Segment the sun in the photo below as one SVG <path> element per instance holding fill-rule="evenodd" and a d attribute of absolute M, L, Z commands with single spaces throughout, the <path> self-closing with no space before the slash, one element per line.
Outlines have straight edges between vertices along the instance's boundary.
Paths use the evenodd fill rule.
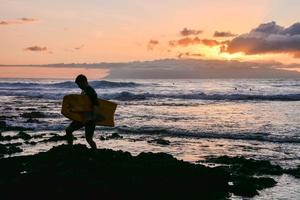
<path fill-rule="evenodd" d="M 221 52 L 220 50 L 220 46 L 209 47 L 205 46 L 201 46 L 199 49 L 199 47 L 194 51 L 201 52 L 204 56 L 205 58 L 210 59 L 226 60 L 230 61 L 231 60 L 240 60 L 246 57 L 245 56 L 243 53 L 236 53 L 232 54 L 225 52 Z"/>
<path fill-rule="evenodd" d="M 239 60 L 243 59 L 245 55 L 242 53 L 236 53 L 232 54 L 224 52 L 218 54 L 222 59 L 230 61 L 231 60 Z"/>
<path fill-rule="evenodd" d="M 223 52 L 220 50 L 221 46 L 216 46 L 212 47 L 201 47 L 198 51 L 202 52 L 206 59 L 213 59 L 231 61 L 235 60 L 238 61 L 256 61 L 268 59 L 272 60 L 273 57 L 274 59 L 274 55 L 259 54 L 253 55 L 247 55 L 241 52 L 233 53 Z"/>

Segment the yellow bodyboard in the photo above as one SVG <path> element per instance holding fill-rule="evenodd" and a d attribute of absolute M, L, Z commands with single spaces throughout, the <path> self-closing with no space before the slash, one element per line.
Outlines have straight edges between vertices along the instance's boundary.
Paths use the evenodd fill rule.
<path fill-rule="evenodd" d="M 66 95 L 63 99 L 62 107 L 61 112 L 64 116 L 72 120 L 78 121 L 81 122 L 85 122 L 85 112 L 93 111 L 92 110 L 93 108 L 90 100 L 88 96 L 85 95 L 71 94 L 70 95 Z M 106 100 L 102 99 L 98 99 L 99 103 L 99 109 L 97 113 L 98 114 L 99 114 L 104 118 L 100 120 L 102 121 L 96 121 L 96 125 L 109 126 L 114 126 L 114 116 L 117 105 L 116 103 Z"/>

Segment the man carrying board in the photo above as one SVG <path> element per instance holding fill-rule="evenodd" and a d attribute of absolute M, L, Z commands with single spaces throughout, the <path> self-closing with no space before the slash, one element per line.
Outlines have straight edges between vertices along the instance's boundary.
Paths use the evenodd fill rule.
<path fill-rule="evenodd" d="M 96 91 L 88 84 L 88 81 L 85 75 L 80 74 L 76 77 L 75 82 L 82 91 L 82 95 L 87 95 L 89 98 L 93 106 L 93 111 L 88 111 L 84 113 L 85 118 L 85 122 L 73 121 L 71 123 L 65 130 L 66 130 L 66 137 L 69 145 L 73 145 L 73 132 L 83 127 L 85 127 L 85 136 L 86 140 L 93 150 L 97 148 L 96 144 L 93 140 L 93 137 L 95 129 L 96 124 L 95 123 L 95 119 L 96 113 L 99 108 L 99 102 L 98 100 Z"/>

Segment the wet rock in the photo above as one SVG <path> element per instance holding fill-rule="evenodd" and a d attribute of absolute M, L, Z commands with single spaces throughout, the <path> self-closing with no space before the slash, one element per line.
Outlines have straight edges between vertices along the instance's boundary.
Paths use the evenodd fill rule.
<path fill-rule="evenodd" d="M 49 138 L 42 141 L 43 142 L 52 142 L 65 141 L 66 140 L 66 136 L 64 135 L 65 136 L 55 135 L 53 136 L 52 136 Z"/>
<path fill-rule="evenodd" d="M 9 136 L 11 135 L 3 136 L 4 135 L 0 134 L 0 141 L 8 141 L 17 139 L 30 140 L 32 137 L 28 134 L 23 131 L 21 131 L 17 134 L 19 135 Z"/>
<path fill-rule="evenodd" d="M 267 188 L 275 186 L 277 182 L 272 178 L 268 177 L 264 177 L 264 175 L 283 175 L 283 170 L 280 166 L 271 164 L 271 161 L 261 160 L 249 159 L 242 157 L 235 157 L 221 156 L 219 157 L 215 157 L 207 158 L 206 162 L 210 163 L 225 164 L 222 168 L 230 174 L 230 180 L 233 184 L 231 187 L 231 191 L 236 195 L 244 196 L 248 197 L 252 197 L 258 194 L 258 191 Z M 255 176 L 262 176 L 260 177 L 253 177 Z"/>
<path fill-rule="evenodd" d="M 229 174 L 220 168 L 211 168 L 182 161 L 176 159 L 170 155 L 163 153 L 143 153 L 137 156 L 132 156 L 129 152 L 116 151 L 101 149 L 93 151 L 82 145 L 76 145 L 71 147 L 66 145 L 53 148 L 47 152 L 37 154 L 37 155 L 0 159 L 0 190 L 1 196 L 5 199 L 16 199 L 20 194 L 25 199 L 40 199 L 41 197 L 49 199 L 161 199 L 193 199 L 196 197 L 199 199 L 224 199 L 229 196 Z"/>
<path fill-rule="evenodd" d="M 293 176 L 296 178 L 300 178 L 300 165 L 297 166 L 299 167 L 292 169 L 285 169 L 284 172 Z"/>
<path fill-rule="evenodd" d="M 22 149 L 18 147 L 16 146 L 18 145 L 7 144 L 3 145 L 5 144 L 0 144 L 0 157 L 2 157 L 7 154 L 10 154 L 8 155 L 20 152 L 22 152 Z"/>
<path fill-rule="evenodd" d="M 232 170 L 237 173 L 240 173 L 248 175 L 279 175 L 283 174 L 283 169 L 278 165 L 272 165 L 270 161 L 262 160 L 249 159 L 244 157 L 237 157 L 221 156 L 219 157 L 213 157 L 206 159 L 206 162 L 209 162 L 223 164 L 231 165 Z"/>
<path fill-rule="evenodd" d="M 31 118 L 30 117 L 29 119 L 25 121 L 28 123 L 39 123 L 39 120 Z"/>
<path fill-rule="evenodd" d="M 102 136 L 98 139 L 103 140 L 118 139 L 123 139 L 123 136 L 122 136 L 117 133 L 112 133 L 112 134 L 106 137 Z"/>
<path fill-rule="evenodd" d="M 235 194 L 236 195 L 250 197 L 252 197 L 259 194 L 258 190 L 262 190 L 262 189 L 271 187 L 275 186 L 277 182 L 273 179 L 268 177 L 257 177 L 241 176 L 237 176 L 239 177 L 235 177 L 233 181 L 233 185 L 231 188 L 231 192 Z"/>
<path fill-rule="evenodd" d="M 3 136 L 1 132 L 0 137 L 0 141 L 8 141 L 16 139 L 20 138 L 18 136 L 14 136 L 6 135 L 8 136 Z"/>
<path fill-rule="evenodd" d="M 38 143 L 34 141 L 25 141 L 25 144 L 32 145 L 36 145 Z"/>
<path fill-rule="evenodd" d="M 12 126 L 8 125 L 5 121 L 0 121 L 0 131 L 18 131 L 33 130 L 30 128 L 28 128 L 16 126 Z"/>
<path fill-rule="evenodd" d="M 149 143 L 153 143 L 161 145 L 170 145 L 170 141 L 168 140 L 163 139 L 161 138 L 157 138 L 159 139 L 155 139 L 147 141 Z"/>
<path fill-rule="evenodd" d="M 3 129 L 7 127 L 5 126 L 7 126 L 5 121 L 0 121 L 0 129 Z"/>
<path fill-rule="evenodd" d="M 0 141 L 9 141 L 13 139 L 16 139 L 11 136 L 3 136 L 1 132 L 0 137 Z"/>
<path fill-rule="evenodd" d="M 103 136 L 99 136 L 101 137 L 99 139 L 103 141 L 104 140 L 105 140 L 107 139 Z"/>
<path fill-rule="evenodd" d="M 4 120 L 11 119 L 15 118 L 15 116 L 0 116 L 0 120 Z"/>
<path fill-rule="evenodd" d="M 7 143 L 4 145 L 9 146 L 20 146 L 24 143 L 18 142 L 14 142 L 16 143 Z"/>
<path fill-rule="evenodd" d="M 6 146 L 2 144 L 0 144 L 0 159 L 2 157 L 6 154 L 7 150 Z"/>
<path fill-rule="evenodd" d="M 20 131 L 18 135 L 20 136 L 18 137 L 24 140 L 30 140 L 32 137 L 28 134 L 23 131 Z"/>
<path fill-rule="evenodd" d="M 121 139 L 124 137 L 122 136 L 117 133 L 112 133 L 112 135 L 106 137 L 106 139 Z"/>
<path fill-rule="evenodd" d="M 26 118 L 45 118 L 46 116 L 44 113 L 40 112 L 30 112 L 28 113 L 24 113 L 20 115 L 21 117 Z"/>
<path fill-rule="evenodd" d="M 38 139 L 36 138 L 42 138 L 46 135 L 48 134 L 45 133 L 41 133 L 37 134 L 32 135 L 32 138 Z"/>
<path fill-rule="evenodd" d="M 44 143 L 49 142 L 53 142 L 66 141 L 67 139 L 66 135 L 60 135 L 53 133 L 52 132 L 52 136 L 50 138 L 40 141 L 41 142 L 46 142 Z M 73 136 L 73 139 L 76 140 L 77 138 Z"/>

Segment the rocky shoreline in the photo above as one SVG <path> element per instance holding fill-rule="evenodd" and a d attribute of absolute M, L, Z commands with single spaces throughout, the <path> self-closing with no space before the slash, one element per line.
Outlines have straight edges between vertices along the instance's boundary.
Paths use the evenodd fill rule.
<path fill-rule="evenodd" d="M 244 197 L 254 197 L 263 189 L 272 187 L 277 184 L 273 177 L 288 174 L 300 179 L 300 166 L 292 169 L 284 169 L 267 161 L 250 159 L 243 157 L 230 157 L 226 156 L 214 157 L 209 157 L 205 160 L 195 164 L 178 160 L 169 154 L 161 153 L 144 153 L 134 156 L 127 152 L 104 149 L 92 151 L 83 145 L 68 146 L 64 145 L 54 147 L 48 151 L 33 155 L 4 158 L 2 157 L 22 152 L 22 144 L 34 145 L 41 143 L 64 141 L 65 136 L 54 133 L 49 133 L 45 139 L 45 134 L 34 135 L 26 133 L 26 129 L 22 127 L 9 126 L 4 121 L 0 121 L 0 192 L 2 199 L 26 198 L 31 199 L 228 199 L 232 194 Z M 155 145 L 170 145 L 170 141 L 159 138 L 147 141 L 149 143 Z M 107 140 L 124 139 L 121 135 L 115 133 L 105 137 L 101 135 L 100 140 Z M 7 131 L 15 131 L 13 135 L 3 134 Z"/>
<path fill-rule="evenodd" d="M 161 153 L 142 153 L 137 156 L 133 156 L 127 152 L 104 149 L 92 151 L 83 145 L 75 145 L 71 147 L 66 145 L 62 145 L 53 148 L 46 152 L 28 156 L 20 156 L 0 159 L 0 192 L 3 199 L 14 199 L 22 197 L 27 199 L 195 199 L 228 199 L 232 193 L 239 196 L 252 197 L 257 195 L 260 190 L 276 185 L 276 181 L 268 175 L 279 175 L 287 173 L 299 178 L 300 168 L 288 170 L 282 168 L 267 161 L 260 161 L 238 157 L 228 157 L 208 158 L 206 162 L 219 164 L 212 168 L 201 164 L 194 164 L 178 160 L 169 154 Z"/>

